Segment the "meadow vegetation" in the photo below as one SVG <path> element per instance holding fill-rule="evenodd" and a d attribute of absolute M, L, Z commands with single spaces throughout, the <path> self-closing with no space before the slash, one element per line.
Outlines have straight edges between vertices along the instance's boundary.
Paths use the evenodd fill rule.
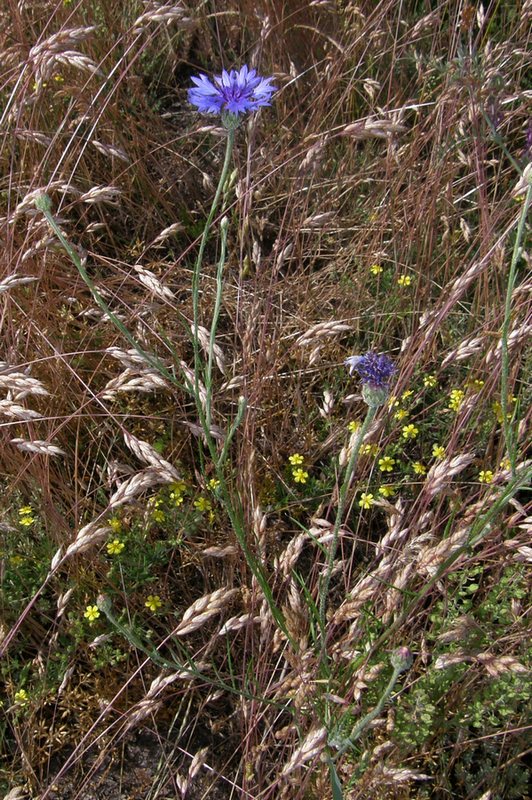
<path fill-rule="evenodd" d="M 527 250 L 532 192 L 529 52 L 532 3 L 407 0 L 177 0 L 169 3 L 134 0 L 6 0 L 0 12 L 0 313 L 1 789 L 10 800 L 96 798 L 403 800 L 503 800 L 526 797 L 527 712 L 530 706 L 529 579 L 531 519 L 525 506 L 532 468 L 526 450 L 530 419 L 530 258 Z M 201 115 L 187 100 L 192 77 L 245 65 L 274 80 L 271 106 L 242 117 L 208 237 L 201 239 L 222 171 L 227 133 L 217 115 Z M 359 377 L 344 361 L 367 352 L 386 354 L 396 366 L 385 402 L 369 410 Z"/>

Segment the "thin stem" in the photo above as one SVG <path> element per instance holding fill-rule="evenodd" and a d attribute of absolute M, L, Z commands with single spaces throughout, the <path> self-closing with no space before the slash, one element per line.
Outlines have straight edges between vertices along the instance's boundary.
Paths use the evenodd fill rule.
<path fill-rule="evenodd" d="M 319 618 L 322 638 L 322 663 L 325 659 L 326 645 L 325 639 L 327 598 L 338 544 L 339 532 L 342 522 L 348 491 L 352 477 L 356 468 L 361 444 L 368 430 L 376 415 L 377 406 L 368 406 L 366 416 L 353 445 L 351 455 L 346 468 L 344 480 L 340 490 L 332 540 L 328 555 L 327 571 L 320 589 Z"/>
<path fill-rule="evenodd" d="M 501 336 L 501 407 L 505 440 L 513 477 L 516 473 L 517 453 L 517 442 L 514 447 L 512 424 L 514 419 L 508 419 L 508 389 L 509 367 L 509 353 L 508 340 L 511 316 L 512 295 L 516 280 L 517 264 L 527 216 L 532 199 L 532 183 L 530 183 L 523 204 L 516 234 L 508 278 L 505 305 L 505 312 Z"/>

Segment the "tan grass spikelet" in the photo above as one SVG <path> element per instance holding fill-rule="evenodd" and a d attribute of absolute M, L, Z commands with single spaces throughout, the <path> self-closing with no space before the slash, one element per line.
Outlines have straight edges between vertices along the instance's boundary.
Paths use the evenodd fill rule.
<path fill-rule="evenodd" d="M 236 631 L 253 624 L 257 624 L 261 622 L 261 617 L 250 613 L 236 616 L 230 618 L 223 624 L 218 633 L 218 636 L 223 636 L 228 633 Z"/>
<path fill-rule="evenodd" d="M 0 415 L 15 419 L 26 420 L 32 420 L 41 419 L 42 417 L 41 413 L 30 409 L 27 409 L 9 400 L 0 400 Z"/>
<path fill-rule="evenodd" d="M 165 470 L 162 471 L 156 468 L 152 467 L 136 474 L 122 483 L 109 500 L 109 510 L 132 501 L 135 497 L 151 487 L 161 484 L 172 483 L 175 479 L 174 475 Z"/>
<path fill-rule="evenodd" d="M 50 394 L 41 381 L 30 377 L 22 372 L 9 372 L 5 373 L 0 373 L 0 389 L 8 390 L 14 401 L 18 401 L 29 395 L 48 396 Z"/>
<path fill-rule="evenodd" d="M 163 229 L 155 238 L 151 243 L 151 246 L 154 247 L 161 245 L 168 238 L 184 230 L 184 225 L 180 222 L 171 225 Z"/>
<path fill-rule="evenodd" d="M 179 474 L 173 465 L 161 457 L 153 447 L 148 443 L 138 438 L 124 430 L 123 437 L 127 446 L 138 458 L 146 464 L 159 470 L 160 474 L 168 477 L 168 481 L 179 480 Z"/>
<path fill-rule="evenodd" d="M 168 384 L 159 373 L 148 369 L 140 371 L 127 369 L 118 376 L 108 381 L 103 390 L 101 395 L 102 399 L 111 401 L 115 400 L 119 392 L 136 392 L 147 393 L 164 390 L 168 389 Z"/>
<path fill-rule="evenodd" d="M 102 154 L 107 156 L 116 158 L 128 164 L 132 161 L 123 149 L 113 145 L 101 142 L 93 138 L 90 143 Z"/>
<path fill-rule="evenodd" d="M 300 746 L 296 748 L 291 758 L 283 768 L 281 774 L 282 778 L 287 778 L 292 772 L 301 767 L 309 761 L 315 759 L 322 753 L 327 741 L 327 729 L 324 727 L 312 729 L 308 734 Z"/>
<path fill-rule="evenodd" d="M 423 492 L 431 499 L 448 486 L 454 476 L 462 471 L 471 464 L 475 457 L 475 453 L 464 453 L 451 458 L 447 458 L 432 465 L 427 474 L 423 488 Z"/>
<path fill-rule="evenodd" d="M 7 277 L 0 281 L 0 294 L 8 291 L 20 285 L 24 285 L 39 280 L 39 278 L 30 276 L 22 276 L 14 274 Z"/>
<path fill-rule="evenodd" d="M 296 340 L 295 344 L 298 346 L 304 346 L 325 338 L 334 336 L 351 330 L 351 326 L 347 324 L 332 320 L 332 321 L 317 323 L 310 328 Z"/>
<path fill-rule="evenodd" d="M 10 440 L 20 451 L 51 456 L 62 456 L 66 455 L 65 451 L 58 447 L 44 440 L 36 440 L 28 441 L 21 438 L 15 438 Z"/>
<path fill-rule="evenodd" d="M 91 547 L 99 543 L 109 535 L 113 531 L 108 525 L 102 525 L 98 522 L 94 521 L 84 526 L 79 530 L 74 542 L 71 543 L 65 552 L 63 560 L 87 551 Z"/>
<path fill-rule="evenodd" d="M 93 187 L 79 197 L 79 201 L 89 205 L 97 203 L 104 203 L 115 204 L 122 192 L 118 187 L 112 186 L 99 185 Z"/>
<path fill-rule="evenodd" d="M 186 15 L 186 11 L 180 3 L 170 3 L 164 4 L 156 2 L 148 2 L 144 13 L 137 18 L 133 24 L 133 29 L 138 30 L 144 29 L 148 24 L 153 23 L 157 24 L 174 22 L 189 23 L 193 20 Z"/>
<path fill-rule="evenodd" d="M 511 350 L 521 343 L 525 343 L 531 339 L 532 333 L 532 324 L 526 323 L 526 322 L 510 331 L 507 339 L 508 350 Z M 496 345 L 488 350 L 485 357 L 485 362 L 487 366 L 493 366 L 493 362 L 501 359 L 502 351 L 502 340 L 499 339 Z"/>
<path fill-rule="evenodd" d="M 417 568 L 420 573 L 432 576 L 436 574 L 441 564 L 449 558 L 454 553 L 465 545 L 468 541 L 470 531 L 468 527 L 460 529 L 450 536 L 437 544 L 424 547 L 420 550 L 417 559 Z"/>
<path fill-rule="evenodd" d="M 205 354 L 208 356 L 210 345 L 210 332 L 204 327 L 198 324 L 197 328 L 198 336 L 198 340 Z M 214 343 L 213 348 L 213 354 L 215 362 L 222 374 L 225 375 L 225 358 L 222 349 L 218 344 Z"/>
<path fill-rule="evenodd" d="M 33 67 L 35 71 L 36 83 L 40 84 L 50 76 L 57 58 L 68 52 L 72 53 L 71 48 L 78 45 L 85 40 L 96 30 L 96 26 L 86 26 L 84 27 L 70 28 L 65 28 L 38 43 L 31 48 L 28 55 L 28 61 Z M 76 55 L 80 55 L 76 51 Z"/>
<path fill-rule="evenodd" d="M 452 351 L 443 359 L 441 366 L 444 368 L 456 361 L 462 361 L 470 358 L 482 349 L 486 341 L 484 336 L 479 337 L 470 337 L 465 339 Z"/>
<path fill-rule="evenodd" d="M 173 292 L 162 284 L 153 272 L 135 264 L 134 268 L 138 276 L 139 281 L 151 292 L 162 300 L 169 301 L 175 300 L 175 296 Z"/>
<path fill-rule="evenodd" d="M 201 627 L 214 616 L 220 613 L 233 598 L 240 593 L 238 589 L 221 588 L 198 599 L 190 606 L 184 614 L 182 620 L 174 631 L 174 635 L 183 636 L 193 632 Z"/>

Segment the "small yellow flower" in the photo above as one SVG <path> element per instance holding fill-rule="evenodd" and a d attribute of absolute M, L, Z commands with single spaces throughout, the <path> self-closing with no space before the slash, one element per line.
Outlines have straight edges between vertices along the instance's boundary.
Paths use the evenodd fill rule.
<path fill-rule="evenodd" d="M 30 516 L 33 514 L 33 510 L 31 506 L 24 506 L 20 508 L 18 512 L 19 516 Z"/>
<path fill-rule="evenodd" d="M 184 502 L 184 496 L 175 492 L 171 492 L 169 496 L 169 498 L 173 506 L 177 507 L 181 506 Z"/>
<path fill-rule="evenodd" d="M 414 439 L 418 436 L 419 430 L 414 424 L 410 424 L 402 427 L 402 435 L 405 440 Z"/>
<path fill-rule="evenodd" d="M 398 409 L 394 414 L 394 418 L 399 421 L 403 421 L 404 419 L 408 418 L 409 414 L 409 412 L 405 409 Z"/>
<path fill-rule="evenodd" d="M 24 558 L 19 554 L 14 554 L 16 555 L 11 556 L 9 560 L 11 565 L 16 566 L 20 565 L 24 562 Z"/>
<path fill-rule="evenodd" d="M 360 428 L 362 424 L 358 421 L 350 421 L 348 425 L 348 431 L 352 434 L 356 433 Z"/>
<path fill-rule="evenodd" d="M 397 397 L 395 395 L 391 395 L 388 401 L 388 405 L 390 409 L 391 409 L 398 406 L 399 405 L 399 401 Z"/>
<path fill-rule="evenodd" d="M 366 493 L 362 493 L 358 503 L 359 506 L 364 509 L 370 509 L 374 503 L 374 495 L 371 493 Z"/>
<path fill-rule="evenodd" d="M 421 462 L 417 461 L 413 463 L 413 469 L 415 474 L 420 475 L 422 476 L 426 474 L 427 470 L 426 466 Z"/>
<path fill-rule="evenodd" d="M 151 516 L 154 521 L 158 523 L 161 523 L 165 521 L 166 517 L 166 516 L 165 512 L 160 509 L 156 508 L 152 513 Z"/>
<path fill-rule="evenodd" d="M 512 467 L 511 466 L 510 458 L 506 457 L 501 460 L 499 467 L 503 470 L 508 470 Z"/>
<path fill-rule="evenodd" d="M 401 399 L 403 402 L 405 401 L 413 395 L 413 390 L 406 390 L 402 393 L 401 398 Z"/>
<path fill-rule="evenodd" d="M 378 447 L 376 444 L 366 443 L 361 445 L 360 450 L 360 455 L 371 455 L 375 456 L 378 452 Z"/>
<path fill-rule="evenodd" d="M 393 485 L 382 485 L 379 489 L 379 494 L 385 498 L 388 498 L 393 496 L 395 489 Z"/>
<path fill-rule="evenodd" d="M 304 460 L 303 456 L 298 453 L 293 453 L 295 454 L 290 455 L 288 459 L 291 465 L 294 466 L 298 466 L 303 464 Z"/>
<path fill-rule="evenodd" d="M 480 483 L 490 484 L 493 480 L 494 474 L 492 470 L 481 470 L 479 473 L 478 479 Z"/>
<path fill-rule="evenodd" d="M 411 277 L 408 275 L 403 274 L 398 278 L 397 282 L 400 287 L 407 287 L 411 285 L 412 281 Z"/>
<path fill-rule="evenodd" d="M 294 469 L 292 473 L 295 482 L 298 483 L 305 484 L 308 479 L 308 472 L 299 467 Z"/>
<path fill-rule="evenodd" d="M 211 491 L 215 491 L 220 485 L 220 481 L 219 480 L 215 478 L 211 478 L 208 483 L 208 486 Z"/>
<path fill-rule="evenodd" d="M 198 509 L 200 512 L 211 511 L 212 507 L 210 500 L 207 498 L 202 496 L 194 501 L 194 507 Z"/>
<path fill-rule="evenodd" d="M 442 445 L 434 444 L 432 448 L 432 454 L 435 458 L 439 459 L 443 459 L 445 456 L 445 449 Z"/>
<path fill-rule="evenodd" d="M 377 276 L 383 272 L 383 267 L 379 264 L 374 264 L 370 267 L 370 271 L 373 275 Z"/>
<path fill-rule="evenodd" d="M 100 617 L 100 611 L 96 605 L 88 605 L 84 613 L 84 617 L 91 623 L 95 621 L 96 619 Z"/>
<path fill-rule="evenodd" d="M 53 76 L 53 80 L 58 83 L 63 83 L 64 81 L 63 75 L 57 74 Z"/>
<path fill-rule="evenodd" d="M 34 517 L 30 516 L 24 516 L 19 519 L 19 524 L 25 527 L 28 527 L 32 525 L 35 521 Z"/>
<path fill-rule="evenodd" d="M 434 388 L 437 384 L 437 380 L 435 375 L 433 374 L 429 374 L 425 376 L 424 375 L 423 383 L 426 388 Z"/>
<path fill-rule="evenodd" d="M 24 707 L 29 702 L 29 698 L 28 694 L 25 689 L 20 689 L 15 693 L 14 698 L 15 702 Z"/>
<path fill-rule="evenodd" d="M 155 613 L 162 607 L 162 602 L 160 596 L 156 595 L 149 595 L 146 600 L 144 604 L 148 609 Z"/>
<path fill-rule="evenodd" d="M 186 482 L 181 480 L 171 484 L 169 488 L 170 488 L 171 492 L 174 492 L 181 495 L 185 493 L 187 488 Z"/>
<path fill-rule="evenodd" d="M 122 528 L 122 521 L 117 517 L 113 517 L 109 519 L 108 524 L 111 529 L 114 533 L 118 533 L 121 532 Z"/>
<path fill-rule="evenodd" d="M 465 394 L 463 390 L 459 389 L 455 389 L 451 391 L 449 401 L 448 408 L 454 411 L 458 411 L 463 401 Z"/>
<path fill-rule="evenodd" d="M 477 389 L 479 390 L 482 389 L 485 384 L 485 381 L 481 379 L 475 379 L 473 382 L 473 386 Z"/>
<path fill-rule="evenodd" d="M 116 538 L 109 543 L 105 546 L 109 555 L 118 555 L 121 553 L 125 546 L 123 542 Z"/>
<path fill-rule="evenodd" d="M 395 464 L 395 459 L 389 456 L 385 456 L 380 458 L 378 462 L 379 467 L 380 471 L 385 472 L 392 472 Z"/>

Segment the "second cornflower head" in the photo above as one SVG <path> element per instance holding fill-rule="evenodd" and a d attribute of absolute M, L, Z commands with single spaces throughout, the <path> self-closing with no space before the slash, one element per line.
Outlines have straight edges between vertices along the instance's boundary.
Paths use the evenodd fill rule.
<path fill-rule="evenodd" d="M 343 363 L 349 368 L 350 376 L 355 370 L 359 375 L 362 381 L 362 396 L 368 406 L 375 407 L 382 405 L 388 398 L 391 379 L 396 371 L 393 361 L 386 355 L 369 351 L 365 355 L 348 357 Z"/>

